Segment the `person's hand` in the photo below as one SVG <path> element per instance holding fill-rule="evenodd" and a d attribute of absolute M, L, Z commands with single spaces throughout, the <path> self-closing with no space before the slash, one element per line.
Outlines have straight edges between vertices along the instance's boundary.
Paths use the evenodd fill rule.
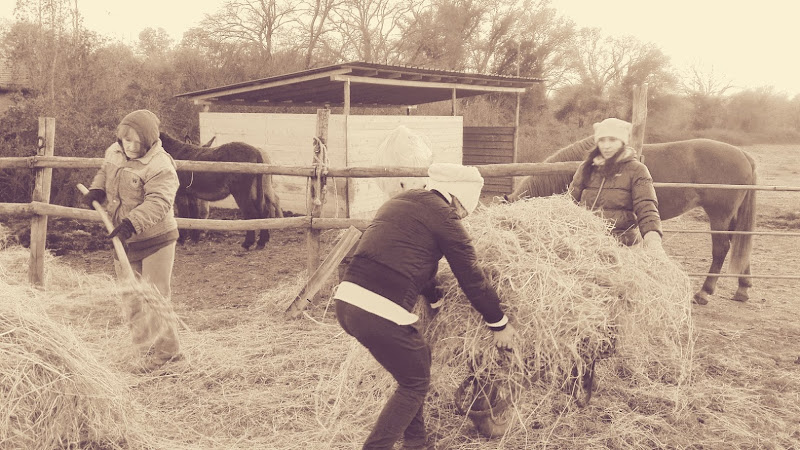
<path fill-rule="evenodd" d="M 109 233 L 108 237 L 112 238 L 116 236 L 125 241 L 131 237 L 136 232 L 134 227 L 129 219 L 125 218 L 116 228 Z"/>
<path fill-rule="evenodd" d="M 505 350 L 513 350 L 516 345 L 516 341 L 518 337 L 518 333 L 513 326 L 509 323 L 507 323 L 504 329 L 499 331 L 493 331 L 493 340 L 495 345 L 498 349 Z"/>
<path fill-rule="evenodd" d="M 643 248 L 650 253 L 663 254 L 664 252 L 662 245 L 662 240 L 661 236 L 658 232 L 652 231 L 646 234 L 643 238 Z"/>
<path fill-rule="evenodd" d="M 106 194 L 104 190 L 100 189 L 90 189 L 84 196 L 83 198 L 86 204 L 91 207 L 93 206 L 93 201 L 97 201 L 99 203 L 103 203 L 106 198 Z"/>

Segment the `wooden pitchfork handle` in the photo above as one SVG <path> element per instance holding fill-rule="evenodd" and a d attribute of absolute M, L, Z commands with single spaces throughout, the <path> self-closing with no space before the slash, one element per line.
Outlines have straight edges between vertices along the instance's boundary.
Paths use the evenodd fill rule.
<path fill-rule="evenodd" d="M 135 279 L 133 270 L 131 266 L 123 244 L 117 236 L 113 236 L 112 242 L 123 273 L 130 277 L 131 280 Z M 115 229 L 108 215 L 100 203 L 96 201 L 92 201 L 92 206 L 99 214 L 108 232 L 110 233 Z M 89 190 L 82 184 L 78 182 L 77 186 L 78 190 L 84 195 L 88 194 Z"/>

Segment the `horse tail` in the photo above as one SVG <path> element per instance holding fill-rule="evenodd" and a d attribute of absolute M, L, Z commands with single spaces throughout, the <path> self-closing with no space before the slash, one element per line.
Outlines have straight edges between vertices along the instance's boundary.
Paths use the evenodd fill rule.
<path fill-rule="evenodd" d="M 730 269 L 731 273 L 739 274 L 748 269 L 752 248 L 752 235 L 748 234 L 734 234 L 731 240 L 731 264 Z M 734 231 L 753 231 L 755 225 L 756 207 L 756 190 L 747 190 L 744 198 L 737 211 L 734 227 Z M 745 155 L 749 161 L 752 169 L 752 185 L 757 184 L 757 179 L 755 162 L 750 156 L 745 153 Z"/>
<path fill-rule="evenodd" d="M 265 218 L 270 217 L 269 212 L 267 209 L 267 202 L 265 198 L 264 191 L 264 179 L 270 175 L 263 173 L 256 177 L 256 198 L 258 202 L 258 209 L 261 213 L 261 217 Z"/>

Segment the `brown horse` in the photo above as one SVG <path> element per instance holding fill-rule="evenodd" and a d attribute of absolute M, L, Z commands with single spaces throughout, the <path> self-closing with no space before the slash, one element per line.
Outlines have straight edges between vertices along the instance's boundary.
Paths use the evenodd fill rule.
<path fill-rule="evenodd" d="M 717 141 L 705 139 L 693 139 L 684 141 L 656 144 L 644 144 L 642 151 L 643 161 L 650 171 L 654 182 L 675 183 L 755 185 L 757 179 L 755 162 L 751 156 L 737 147 Z M 753 231 L 755 220 L 756 197 L 755 190 L 712 189 L 677 187 L 657 187 L 656 191 L 661 219 L 665 220 L 679 216 L 696 207 L 702 207 L 708 215 L 712 231 Z M 747 291 L 752 285 L 750 275 L 750 256 L 752 248 L 752 236 L 747 234 L 712 234 L 712 262 L 709 270 L 710 274 L 719 274 L 728 252 L 732 250 L 730 272 L 743 275 L 738 278 L 739 287 L 732 299 L 745 302 L 749 297 Z M 507 197 L 511 201 L 525 197 L 539 197 L 566 192 L 572 177 L 572 173 L 527 177 L 513 193 Z M 559 150 L 544 161 L 546 162 L 581 161 L 596 147 L 593 137 L 588 137 Z M 707 304 L 707 296 L 714 293 L 718 277 L 709 274 L 701 289 L 693 296 L 697 304 Z"/>
<path fill-rule="evenodd" d="M 245 219 L 255 219 L 277 217 L 283 217 L 278 197 L 273 188 L 271 175 L 232 173 L 178 171 L 180 185 L 176 198 L 179 211 L 185 205 L 187 215 L 200 213 L 199 208 L 191 208 L 192 198 L 210 201 L 220 201 L 231 194 Z M 233 142 L 214 147 L 204 147 L 182 142 L 162 132 L 160 136 L 163 148 L 177 160 L 231 162 L 256 163 L 271 163 L 268 157 L 257 148 L 242 142 Z M 256 248 L 262 249 L 270 239 L 269 230 L 262 228 Z M 245 249 L 249 249 L 255 242 L 255 231 L 249 230 L 242 245 Z"/>
<path fill-rule="evenodd" d="M 176 216 L 184 218 L 207 219 L 210 214 L 210 202 L 191 196 L 182 190 L 180 194 L 176 196 L 175 203 L 175 208 Z M 178 243 L 185 244 L 187 237 L 194 243 L 198 243 L 205 234 L 202 230 L 194 229 L 188 230 L 180 229 L 179 234 Z M 196 144 L 187 133 L 184 137 L 184 143 L 191 144 Z M 216 136 L 201 146 L 208 148 L 212 146 Z"/>

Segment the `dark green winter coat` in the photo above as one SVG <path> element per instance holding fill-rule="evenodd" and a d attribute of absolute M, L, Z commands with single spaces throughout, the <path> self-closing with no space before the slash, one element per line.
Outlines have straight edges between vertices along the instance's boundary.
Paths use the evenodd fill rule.
<path fill-rule="evenodd" d="M 654 231 L 662 234 L 658 203 L 651 176 L 646 166 L 635 158 L 635 154 L 631 148 L 626 148 L 607 161 L 598 158 L 599 149 L 592 151 L 574 174 L 569 190 L 575 201 L 596 212 L 606 219 L 614 223 L 613 233 L 626 245 L 632 245 L 639 241 L 647 232 Z"/>

